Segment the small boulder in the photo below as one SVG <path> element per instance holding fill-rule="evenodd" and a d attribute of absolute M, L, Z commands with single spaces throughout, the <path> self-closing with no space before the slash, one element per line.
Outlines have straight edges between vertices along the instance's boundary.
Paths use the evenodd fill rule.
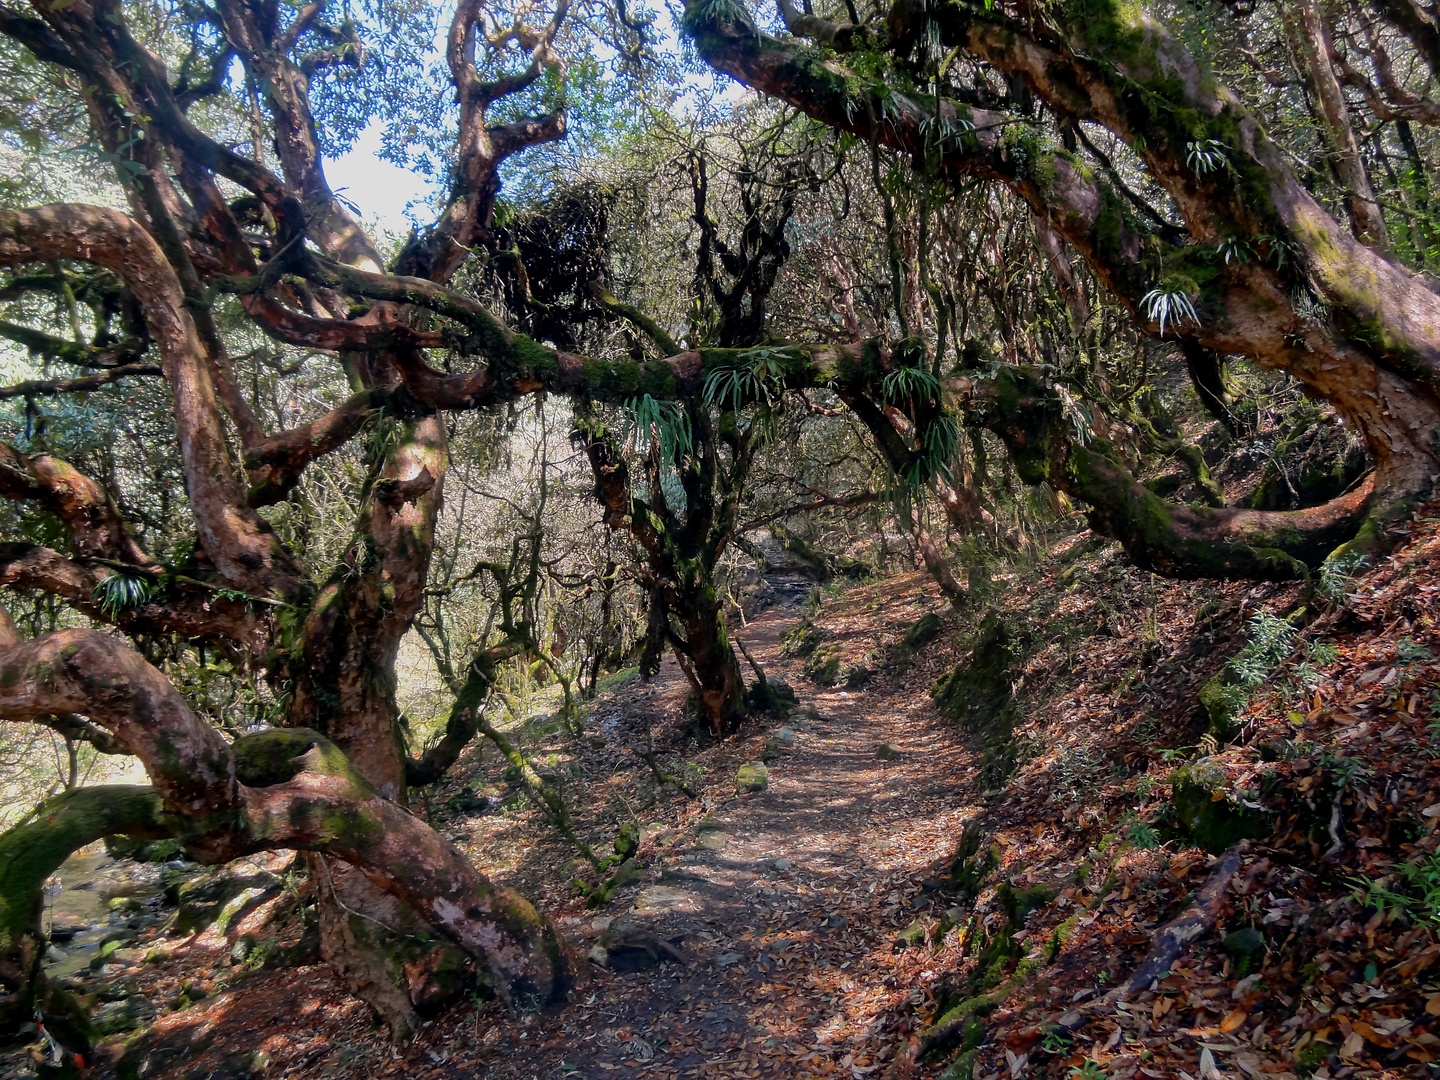
<path fill-rule="evenodd" d="M 639 877 L 640 864 L 633 858 L 628 858 L 621 863 L 613 875 L 609 886 L 612 891 L 634 883 Z"/>
<path fill-rule="evenodd" d="M 737 772 L 736 787 L 738 793 L 758 792 L 766 790 L 768 786 L 768 770 L 762 762 L 756 761 L 743 764 Z"/>
<path fill-rule="evenodd" d="M 923 920 L 916 920 L 897 934 L 894 944 L 895 951 L 899 952 L 908 949 L 918 947 L 924 944 L 927 934 L 927 923 Z"/>
<path fill-rule="evenodd" d="M 895 760 L 899 755 L 899 750 L 891 744 L 885 743 L 878 746 L 876 750 L 876 758 L 883 761 Z"/>
<path fill-rule="evenodd" d="M 91 1023 L 99 1035 L 113 1035 L 131 1031 L 154 1020 L 157 1012 L 154 1006 L 146 997 L 134 995 L 123 999 L 103 1004 L 92 1014 Z"/>

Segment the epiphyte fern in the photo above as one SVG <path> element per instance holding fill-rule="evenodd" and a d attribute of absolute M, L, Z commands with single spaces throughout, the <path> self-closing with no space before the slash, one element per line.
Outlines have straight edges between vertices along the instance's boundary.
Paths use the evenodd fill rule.
<path fill-rule="evenodd" d="M 920 487 L 938 476 L 948 475 L 949 467 L 959 441 L 959 426 L 953 417 L 946 413 L 941 413 L 924 426 L 920 433 L 921 452 L 913 455 L 902 471 L 902 478 L 909 487 Z"/>
<path fill-rule="evenodd" d="M 1185 284 L 1171 281 L 1164 281 L 1142 297 L 1141 304 L 1147 318 L 1159 323 L 1160 337 L 1164 336 L 1167 323 L 1176 326 L 1187 319 L 1199 326 L 1200 320 Z"/>
<path fill-rule="evenodd" d="M 937 378 L 925 368 L 904 366 L 895 369 L 883 377 L 881 387 L 882 395 L 889 404 L 901 405 L 910 402 L 919 402 L 937 398 L 940 393 L 940 384 Z"/>
<path fill-rule="evenodd" d="M 629 399 L 627 403 L 623 428 L 626 448 L 647 455 L 657 447 L 662 458 L 668 459 L 689 454 L 693 445 L 692 435 L 688 416 L 680 405 L 674 402 L 658 402 L 649 394 Z"/>
<path fill-rule="evenodd" d="M 95 586 L 93 596 L 105 616 L 113 620 L 122 613 L 145 604 L 150 599 L 153 590 L 151 581 L 145 577 L 124 572 L 115 572 L 108 575 Z"/>
<path fill-rule="evenodd" d="M 1228 164 L 1228 145 L 1214 138 L 1187 142 L 1187 163 L 1198 176 L 1204 176 L 1223 167 Z"/>
<path fill-rule="evenodd" d="M 785 368 L 779 357 L 763 347 L 746 354 L 749 363 L 712 370 L 707 376 L 702 391 L 705 404 L 736 412 L 750 400 L 767 405 L 773 405 L 783 393 Z"/>

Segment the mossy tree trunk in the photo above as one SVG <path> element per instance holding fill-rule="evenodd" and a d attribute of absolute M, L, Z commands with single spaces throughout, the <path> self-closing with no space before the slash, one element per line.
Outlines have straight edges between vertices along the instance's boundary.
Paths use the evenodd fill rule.
<path fill-rule="evenodd" d="M 645 582 L 652 601 L 647 651 L 652 654 L 662 642 L 669 642 L 694 685 L 698 706 L 713 734 L 722 735 L 731 730 L 745 714 L 745 686 L 738 659 L 730 641 L 716 572 L 720 557 L 736 529 L 739 505 L 761 436 L 753 422 L 742 432 L 733 413 L 723 412 L 718 424 L 711 419 L 709 406 L 695 401 L 686 409 L 690 443 L 671 447 L 655 432 L 646 465 L 650 497 L 648 501 L 633 494 L 633 478 L 623 453 L 593 413 L 580 415 L 575 432 L 588 457 L 608 527 L 629 532 L 645 555 Z M 685 502 L 683 509 L 670 507 L 661 470 L 674 468 Z M 729 466 L 721 460 L 721 444 L 729 449 Z M 671 460 L 662 460 L 662 444 L 671 451 Z"/>

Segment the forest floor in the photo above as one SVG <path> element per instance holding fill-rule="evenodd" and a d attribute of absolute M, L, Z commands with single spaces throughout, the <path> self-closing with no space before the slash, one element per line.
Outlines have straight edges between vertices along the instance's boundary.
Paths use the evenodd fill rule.
<path fill-rule="evenodd" d="M 147 940 L 100 971 L 171 1007 L 124 1049 L 123 1070 L 146 1077 L 682 1077 L 932 1076 L 998 1078 L 1428 1077 L 1440 1051 L 1440 539 L 1433 507 L 1389 560 L 1317 598 L 1297 586 L 1166 582 L 1126 565 L 1113 547 L 1078 533 L 1018 569 L 972 573 L 972 603 L 954 613 L 919 574 L 829 591 L 819 605 L 775 605 L 735 631 L 758 663 L 798 691 L 799 707 L 783 717 L 756 717 L 721 744 L 697 741 L 682 712 L 686 685 L 670 661 L 656 680 L 614 679 L 588 709 L 579 738 L 547 716 L 517 724 L 511 733 L 567 796 L 579 834 L 601 848 L 625 825 L 643 826 L 636 878 L 594 911 L 571 885 L 577 860 L 484 748 L 471 752 L 451 786 L 417 807 L 495 876 L 539 902 L 575 945 L 587 975 L 563 1011 L 514 1017 L 477 998 L 449 1008 L 398 1048 L 323 967 L 251 965 L 233 947 L 241 934 L 284 934 L 251 913 L 191 939 Z M 636 752 L 649 750 L 702 786 L 696 799 L 659 784 Z M 1222 670 L 1230 684 L 1221 739 L 1200 693 Z M 959 669 L 958 709 L 942 710 L 930 693 L 936 678 Z M 738 792 L 737 770 L 768 758 L 765 790 Z M 902 642 L 926 614 L 938 616 L 939 635 L 915 650 Z M 113 1074 L 118 1041 L 93 1071 Z"/>

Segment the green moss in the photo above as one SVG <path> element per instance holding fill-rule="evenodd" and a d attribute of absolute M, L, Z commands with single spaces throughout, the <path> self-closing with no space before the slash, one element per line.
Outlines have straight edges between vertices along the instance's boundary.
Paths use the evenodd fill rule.
<path fill-rule="evenodd" d="M 241 737 L 232 746 L 237 781 L 251 787 L 264 787 L 287 782 L 300 773 L 305 766 L 299 759 L 317 745 L 329 742 L 322 735 L 308 728 L 276 729 Z"/>
<path fill-rule="evenodd" d="M 1170 777 L 1172 788 L 1171 810 L 1174 823 L 1200 846 L 1214 853 L 1222 852 L 1241 839 L 1259 839 L 1268 836 L 1272 827 L 1271 815 L 1242 805 L 1232 797 L 1224 771 L 1211 759 L 1207 758 L 1175 770 Z"/>
<path fill-rule="evenodd" d="M 928 612 L 910 626 L 900 643 L 897 650 L 903 657 L 915 654 L 936 639 L 943 628 L 943 620 L 937 612 Z"/>
<path fill-rule="evenodd" d="M 1012 685 L 1012 671 L 1019 657 L 1012 637 L 999 613 L 992 611 L 985 616 L 973 637 L 970 658 L 934 683 L 931 693 L 941 711 L 959 723 L 963 730 L 984 739 L 985 766 L 981 776 L 989 786 L 997 787 L 1007 779 L 1014 762 L 1013 734 L 1015 707 Z"/>
<path fill-rule="evenodd" d="M 968 826 L 962 832 L 957 848 L 950 860 L 948 875 L 949 888 L 962 895 L 972 897 L 978 895 L 990 873 L 998 866 L 1000 857 L 998 847 L 988 843 L 988 834 L 978 827 Z"/>
<path fill-rule="evenodd" d="M 804 673 L 808 678 L 822 686 L 832 686 L 839 681 L 841 670 L 841 655 L 838 646 L 826 644 L 818 647 L 808 657 L 804 666 Z"/>

